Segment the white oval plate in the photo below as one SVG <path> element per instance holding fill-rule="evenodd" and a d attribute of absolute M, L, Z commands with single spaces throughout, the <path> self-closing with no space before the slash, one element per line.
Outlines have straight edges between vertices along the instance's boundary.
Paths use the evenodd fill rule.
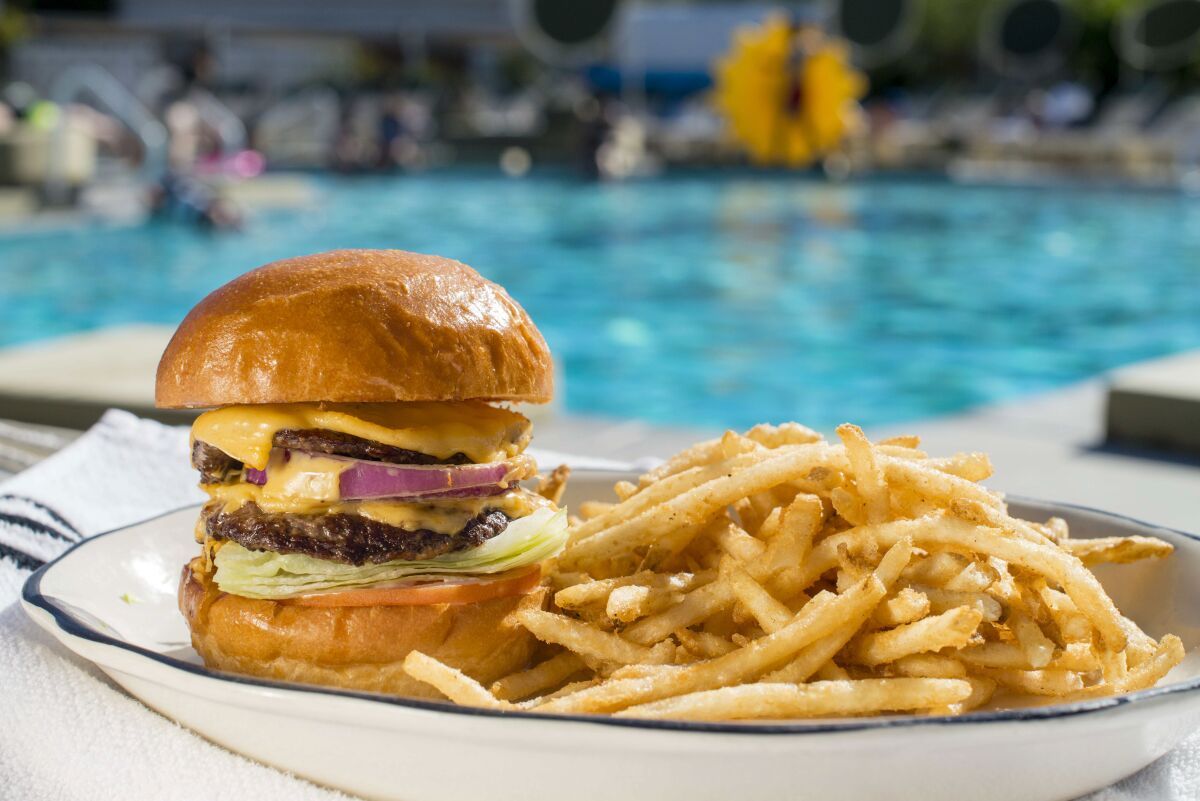
<path fill-rule="evenodd" d="M 502 801 L 546 797 L 582 800 L 775 798 L 863 799 L 1068 799 L 1117 781 L 1163 755 L 1200 724 L 1200 538 L 1094 510 L 1037 501 L 1013 501 L 1014 512 L 1038 521 L 1054 514 L 1068 519 L 1074 537 L 1149 534 L 1174 543 L 1177 552 L 1167 560 L 1101 568 L 1097 573 L 1122 610 L 1156 637 L 1170 631 L 1182 637 L 1189 656 L 1159 687 L 1130 695 L 1065 705 L 977 713 L 958 718 L 900 716 L 805 722 L 710 724 L 510 713 L 254 679 L 207 670 L 189 646 L 189 635 L 175 603 L 179 570 L 198 550 L 191 536 L 198 509 L 188 508 L 87 540 L 32 575 L 24 586 L 23 605 L 34 620 L 74 652 L 94 662 L 132 694 L 166 716 L 233 750 L 331 787 L 376 799 Z M 609 496 L 616 473 L 575 474 L 567 501 Z"/>

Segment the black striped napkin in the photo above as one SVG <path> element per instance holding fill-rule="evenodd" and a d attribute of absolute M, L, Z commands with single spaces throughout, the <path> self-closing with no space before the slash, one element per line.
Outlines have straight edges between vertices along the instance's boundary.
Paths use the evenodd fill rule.
<path fill-rule="evenodd" d="M 163 425 L 119 410 L 109 410 L 96 425 L 64 449 L 0 484 L 0 557 L 12 560 L 19 566 L 31 570 L 52 559 L 83 538 L 141 520 L 204 499 L 196 484 L 196 475 L 188 460 L 188 429 Z"/>

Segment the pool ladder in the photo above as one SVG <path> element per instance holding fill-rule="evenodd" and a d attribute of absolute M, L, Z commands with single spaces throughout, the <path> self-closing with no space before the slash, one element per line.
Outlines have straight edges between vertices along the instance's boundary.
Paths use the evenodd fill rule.
<path fill-rule="evenodd" d="M 61 110 L 87 96 L 104 111 L 116 118 L 138 139 L 143 149 L 143 158 L 138 172 L 144 182 L 149 183 L 159 180 L 166 170 L 168 137 L 165 127 L 125 86 L 103 67 L 93 64 L 82 64 L 69 67 L 51 85 L 50 98 Z M 51 137 L 45 185 L 46 197 L 52 202 L 63 202 L 67 196 L 67 183 L 64 171 L 68 145 L 66 114 L 60 113 Z"/>
<path fill-rule="evenodd" d="M 248 132 L 245 124 L 237 114 L 211 92 L 203 87 L 194 85 L 186 88 L 186 98 L 195 108 L 199 116 L 209 127 L 215 135 L 220 145 L 220 153 L 226 155 L 236 153 L 245 149 L 248 143 Z M 168 93 L 176 92 L 183 93 L 185 86 L 183 76 L 177 68 L 169 64 L 162 64 L 150 69 L 139 79 L 134 88 L 134 95 L 145 107 L 162 110 L 163 100 Z"/>

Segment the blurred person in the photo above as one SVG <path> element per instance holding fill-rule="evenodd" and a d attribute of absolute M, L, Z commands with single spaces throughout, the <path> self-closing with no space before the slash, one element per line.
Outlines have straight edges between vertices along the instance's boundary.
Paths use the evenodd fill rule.
<path fill-rule="evenodd" d="M 182 76 L 187 89 L 195 86 L 210 87 L 218 66 L 214 52 L 207 42 L 201 41 L 191 47 L 181 67 Z"/>
<path fill-rule="evenodd" d="M 146 155 L 141 144 L 125 124 L 116 117 L 91 106 L 80 103 L 70 103 L 55 112 L 55 121 L 61 118 L 66 128 L 72 135 L 83 137 L 91 143 L 83 146 L 93 154 L 88 160 L 93 160 L 96 148 L 102 148 L 106 153 L 113 155 L 130 164 L 139 164 Z"/>
<path fill-rule="evenodd" d="M 240 230 L 245 222 L 242 213 L 233 203 L 221 197 L 216 190 L 190 175 L 169 170 L 160 183 L 151 190 L 150 207 L 156 218 L 192 224 L 211 230 Z"/>
<path fill-rule="evenodd" d="M 348 173 L 363 172 L 379 160 L 378 152 L 368 135 L 364 135 L 359 123 L 355 100 L 343 102 L 340 114 L 338 131 L 334 141 L 331 157 L 331 167 L 339 172 Z"/>
<path fill-rule="evenodd" d="M 169 135 L 168 158 L 171 170 L 191 171 L 200 160 L 212 157 L 219 152 L 220 136 L 205 120 L 196 102 L 191 96 L 194 89 L 207 87 L 212 81 L 216 68 L 214 52 L 206 42 L 187 41 L 183 43 L 168 43 L 167 58 L 179 72 L 179 81 L 164 97 L 163 117 Z"/>
<path fill-rule="evenodd" d="M 16 124 L 16 115 L 10 106 L 2 100 L 0 100 L 0 136 L 5 135 L 12 131 Z"/>
<path fill-rule="evenodd" d="M 186 223 L 210 230 L 236 230 L 242 228 L 245 220 L 240 209 L 197 176 L 201 164 L 210 161 L 220 161 L 220 135 L 206 120 L 193 94 L 198 89 L 207 89 L 212 83 L 217 67 L 215 53 L 208 43 L 202 40 L 168 43 L 167 59 L 178 70 L 179 82 L 165 95 L 163 116 L 168 134 L 167 171 L 150 193 L 150 208 L 157 218 Z"/>
<path fill-rule="evenodd" d="M 1081 83 L 1064 79 L 1043 91 L 1032 93 L 1029 102 L 1031 115 L 1040 128 L 1056 130 L 1079 126 L 1090 118 L 1095 108 L 1095 99 L 1090 91 Z"/>
<path fill-rule="evenodd" d="M 611 129 L 610 117 L 605 112 L 604 105 L 605 101 L 602 94 L 597 93 L 580 100 L 574 107 L 574 113 L 579 129 L 578 164 L 584 177 L 590 179 L 597 179 L 601 176 L 598 158 L 598 154 L 609 136 Z"/>
<path fill-rule="evenodd" d="M 398 142 L 404 137 L 404 130 L 396 104 L 394 100 L 389 99 L 383 103 L 379 116 L 379 147 L 377 167 L 381 169 L 390 169 L 395 167 L 396 163 L 393 156 Z"/>
<path fill-rule="evenodd" d="M 36 91 L 29 83 L 14 81 L 4 88 L 3 93 L 0 99 L 11 111 L 12 117 L 16 120 L 26 119 L 32 109 L 39 101 L 39 97 Z"/>
<path fill-rule="evenodd" d="M 199 111 L 193 102 L 183 97 L 169 103 L 164 116 L 164 120 L 168 133 L 168 162 L 171 170 L 189 171 L 199 160 L 202 146 L 204 124 Z"/>
<path fill-rule="evenodd" d="M 399 119 L 406 134 L 393 145 L 392 159 L 400 166 L 407 168 L 419 168 L 427 161 L 426 144 L 434 140 L 435 126 L 432 117 L 431 103 L 425 99 L 408 93 L 399 95 L 398 108 Z"/>
<path fill-rule="evenodd" d="M 423 110 L 417 102 L 411 101 L 402 93 L 396 93 L 382 103 L 379 118 L 379 137 L 378 168 L 387 170 L 417 166 L 421 159 L 420 135 L 423 127 L 427 127 L 427 120 L 423 119 Z"/>

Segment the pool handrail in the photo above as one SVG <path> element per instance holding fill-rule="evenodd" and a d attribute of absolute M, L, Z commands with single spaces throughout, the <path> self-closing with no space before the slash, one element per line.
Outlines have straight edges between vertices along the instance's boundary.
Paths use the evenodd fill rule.
<path fill-rule="evenodd" d="M 168 137 L 165 126 L 140 102 L 136 96 L 100 64 L 87 63 L 70 66 L 57 77 L 51 87 L 49 98 L 61 109 L 80 100 L 85 94 L 90 95 L 97 104 L 127 127 L 143 146 L 143 157 L 139 172 L 146 181 L 157 181 L 166 169 Z M 50 156 L 45 182 L 47 197 L 61 198 L 65 190 L 64 164 L 66 143 L 66 115 L 61 113 L 51 136 Z"/>
<path fill-rule="evenodd" d="M 234 154 L 245 149 L 249 138 L 247 128 L 241 117 L 209 90 L 197 85 L 192 85 L 186 89 L 186 99 L 191 102 L 199 116 L 215 134 L 220 146 L 220 153 L 224 155 Z M 178 68 L 170 64 L 161 64 L 146 71 L 136 83 L 134 91 L 137 98 L 147 107 L 162 112 L 162 99 L 172 92 L 181 92 L 184 88 L 184 78 Z"/>

